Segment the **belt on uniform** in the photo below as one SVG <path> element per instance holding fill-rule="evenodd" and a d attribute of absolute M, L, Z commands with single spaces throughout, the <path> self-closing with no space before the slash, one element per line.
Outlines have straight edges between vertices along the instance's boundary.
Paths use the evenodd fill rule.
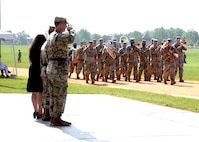
<path fill-rule="evenodd" d="M 64 58 L 52 58 L 49 60 L 56 61 L 68 61 Z"/>

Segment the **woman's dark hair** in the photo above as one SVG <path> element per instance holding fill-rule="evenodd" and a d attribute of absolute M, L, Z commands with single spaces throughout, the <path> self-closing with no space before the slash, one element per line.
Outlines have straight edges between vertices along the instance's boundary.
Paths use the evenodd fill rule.
<path fill-rule="evenodd" d="M 29 49 L 29 59 L 31 63 L 35 60 L 38 60 L 40 57 L 40 51 L 43 44 L 46 40 L 46 37 L 44 35 L 40 34 L 36 36 L 32 42 Z"/>

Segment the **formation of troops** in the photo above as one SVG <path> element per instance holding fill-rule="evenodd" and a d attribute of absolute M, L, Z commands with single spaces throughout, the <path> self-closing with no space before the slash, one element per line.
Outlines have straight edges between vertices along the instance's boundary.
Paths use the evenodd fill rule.
<path fill-rule="evenodd" d="M 152 78 L 158 82 L 164 82 L 166 85 L 168 80 L 173 86 L 175 83 L 175 78 L 178 72 L 180 82 L 184 82 L 183 77 L 184 51 L 187 50 L 186 41 L 178 36 L 174 42 L 169 38 L 163 42 L 161 42 L 156 39 L 151 39 L 151 43 L 147 45 L 146 39 L 141 42 L 136 42 L 134 38 L 130 38 L 130 43 L 128 44 L 126 39 L 118 42 L 115 40 L 111 40 L 105 43 L 104 44 L 104 39 L 100 38 L 98 41 L 94 40 L 88 42 L 88 44 L 84 41 L 82 41 L 79 48 L 77 48 L 77 44 L 73 42 L 73 48 L 70 48 L 69 54 L 70 60 L 70 68 L 69 79 L 76 68 L 76 78 L 80 80 L 80 73 L 82 73 L 83 77 L 88 84 L 90 80 L 92 84 L 93 84 L 100 79 L 105 82 L 112 81 L 110 82 L 114 83 L 123 79 L 127 81 L 135 80 L 136 83 L 142 80 L 142 75 L 144 81 L 151 81 Z"/>

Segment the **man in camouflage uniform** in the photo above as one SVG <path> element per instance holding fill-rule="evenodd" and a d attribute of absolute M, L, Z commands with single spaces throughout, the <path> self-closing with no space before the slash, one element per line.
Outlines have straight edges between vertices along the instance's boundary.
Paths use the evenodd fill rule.
<path fill-rule="evenodd" d="M 98 81 L 101 75 L 103 78 L 103 67 L 102 54 L 103 48 L 104 50 L 103 39 L 101 38 L 99 39 L 99 43 L 96 47 L 97 53 L 97 73 L 96 80 Z"/>
<path fill-rule="evenodd" d="M 106 47 L 106 49 L 105 47 L 103 51 L 102 55 L 103 54 L 104 70 L 104 81 L 107 82 L 108 82 L 109 75 L 110 75 L 110 79 L 111 79 L 113 84 L 114 83 L 117 81 L 114 79 L 115 75 L 115 66 L 116 50 L 114 46 L 113 48 L 113 44 L 110 42 L 109 42 Z"/>
<path fill-rule="evenodd" d="M 80 48 L 77 49 L 77 60 L 78 58 L 77 67 L 76 73 L 77 75 L 77 79 L 80 79 L 79 75 L 82 70 L 83 74 L 83 78 L 85 78 L 84 69 L 84 50 L 86 47 L 86 42 L 83 42 L 83 40 L 80 44 Z"/>
<path fill-rule="evenodd" d="M 140 50 L 135 44 L 134 38 L 131 38 L 130 40 L 130 44 L 127 48 L 127 66 L 128 64 L 127 71 L 127 79 L 130 83 L 130 80 L 132 69 L 133 68 L 134 81 L 135 79 L 137 83 L 138 81 L 139 83 L 138 68 L 138 62 Z"/>
<path fill-rule="evenodd" d="M 163 69 L 164 83 L 167 84 L 167 80 L 169 75 L 171 80 L 171 85 L 174 85 L 176 83 L 175 80 L 175 76 L 176 64 L 177 56 L 177 52 L 176 48 L 172 46 L 172 40 L 170 38 L 166 41 L 168 42 L 165 42 L 161 49 L 163 54 Z"/>
<path fill-rule="evenodd" d="M 139 71 L 139 80 L 141 80 L 142 73 L 144 70 L 144 81 L 149 81 L 149 61 L 150 55 L 149 48 L 146 47 L 146 40 L 142 40 L 142 46 L 139 53 L 140 60 Z"/>
<path fill-rule="evenodd" d="M 42 45 L 41 50 L 40 62 L 41 66 L 41 75 L 40 75 L 42 79 L 43 88 L 42 97 L 42 105 L 43 109 L 42 120 L 45 121 L 50 121 L 50 111 L 49 113 L 50 109 L 50 92 L 48 92 L 49 82 L 47 78 L 46 71 L 47 66 L 48 62 L 47 54 L 46 49 L 47 51 L 47 46 L 49 46 L 49 42 L 45 41 L 46 42 Z M 55 27 L 51 26 L 50 26 L 48 31 L 48 35 L 49 35 L 54 31 Z"/>
<path fill-rule="evenodd" d="M 69 51 L 70 63 L 70 67 L 69 65 L 70 69 L 69 73 L 70 72 L 69 74 L 69 78 L 70 78 L 72 74 L 72 72 L 73 74 L 75 67 L 77 71 L 77 62 L 78 64 L 76 49 L 77 51 L 77 43 L 73 43 L 73 49 L 72 47 Z"/>
<path fill-rule="evenodd" d="M 125 77 L 125 81 L 127 81 L 127 51 L 126 42 L 123 42 L 122 44 L 122 48 L 119 49 L 119 72 L 120 70 L 119 81 L 121 78 L 122 73 Z"/>
<path fill-rule="evenodd" d="M 120 48 L 116 41 L 117 40 L 113 40 L 113 46 L 116 50 L 116 54 L 115 63 L 115 67 L 117 80 L 119 80 L 120 76 L 119 67 L 119 50 Z"/>
<path fill-rule="evenodd" d="M 61 119 L 62 113 L 64 113 L 65 106 L 67 94 L 68 80 L 69 59 L 68 54 L 68 44 L 69 44 L 73 43 L 75 34 L 71 27 L 67 27 L 67 26 L 67 22 L 65 18 L 59 17 L 55 17 L 54 24 L 55 22 L 55 31 L 51 33 L 47 42 L 50 44 L 47 49 L 47 53 L 49 61 L 47 67 L 47 76 L 49 80 L 49 88 L 52 93 L 50 93 L 50 106 L 51 112 L 50 110 L 51 122 L 51 126 L 69 126 L 72 124 L 69 122 L 65 121 Z M 64 34 L 64 32 L 66 28 L 67 28 L 68 32 Z"/>
<path fill-rule="evenodd" d="M 85 68 L 85 75 L 86 83 L 90 83 L 88 81 L 89 79 L 89 75 L 91 75 L 91 83 L 93 84 L 95 83 L 96 67 L 96 62 L 97 52 L 96 48 L 94 48 L 92 43 L 94 42 L 90 41 L 88 47 L 84 49 L 84 60 L 85 64 L 84 62 Z"/>
<path fill-rule="evenodd" d="M 183 70 L 184 58 L 183 51 L 186 51 L 187 49 L 183 40 L 181 41 L 180 42 L 180 37 L 177 37 L 176 40 L 175 44 L 174 42 L 174 47 L 177 49 L 178 53 L 178 57 L 176 61 L 176 71 L 175 73 L 176 75 L 179 70 L 179 78 L 180 78 L 179 82 L 184 82 L 183 77 Z"/>
<path fill-rule="evenodd" d="M 162 68 L 162 62 L 161 49 L 160 51 L 161 47 L 158 45 L 158 41 L 159 40 L 155 39 L 154 38 L 153 43 L 150 47 L 149 49 L 150 53 L 150 76 L 149 80 L 151 80 L 152 73 L 154 76 L 154 80 L 157 80 L 157 82 L 161 82 Z"/>

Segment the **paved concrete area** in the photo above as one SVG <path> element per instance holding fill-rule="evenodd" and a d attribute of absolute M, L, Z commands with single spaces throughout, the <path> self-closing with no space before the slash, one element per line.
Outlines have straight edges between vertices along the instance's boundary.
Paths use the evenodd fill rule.
<path fill-rule="evenodd" d="M 31 94 L 0 94 L 0 142 L 67 142 L 65 141 L 74 142 L 161 142 L 177 141 L 184 142 L 199 142 L 199 114 L 181 110 L 160 106 L 142 102 L 105 95 L 68 95 L 65 112 L 62 117 L 65 120 L 72 122 L 72 126 L 68 127 L 51 127 L 48 122 L 44 122 L 40 120 L 34 120 L 32 116 L 33 110 L 31 102 Z"/>

